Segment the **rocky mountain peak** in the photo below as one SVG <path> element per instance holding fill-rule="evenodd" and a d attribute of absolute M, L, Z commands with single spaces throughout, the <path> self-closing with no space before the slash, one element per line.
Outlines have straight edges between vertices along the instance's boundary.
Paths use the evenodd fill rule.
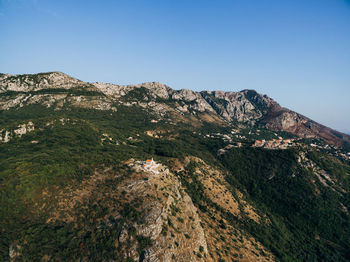
<path fill-rule="evenodd" d="M 0 92 L 12 91 L 23 92 L 36 91 L 44 89 L 52 89 L 56 88 L 63 89 L 69 89 L 77 85 L 85 83 L 61 72 L 45 72 L 47 73 L 31 74 L 11 75 L 7 75 L 3 74 L 0 78 Z"/>
<path fill-rule="evenodd" d="M 7 79 L 5 78 L 12 76 L 8 74 L 0 73 L 0 81 L 2 81 L 3 79 Z"/>
<path fill-rule="evenodd" d="M 169 97 L 169 93 L 170 93 L 172 89 L 166 85 L 159 82 L 147 82 L 134 86 L 137 88 L 143 87 L 144 88 L 148 89 L 149 92 L 155 96 L 157 96 L 163 99 L 168 99 Z"/>

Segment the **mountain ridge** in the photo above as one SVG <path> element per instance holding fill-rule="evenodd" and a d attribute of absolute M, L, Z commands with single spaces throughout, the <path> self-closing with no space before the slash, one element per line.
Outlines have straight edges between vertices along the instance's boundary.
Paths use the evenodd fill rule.
<path fill-rule="evenodd" d="M 149 104 L 150 100 L 154 100 L 161 99 L 169 101 L 160 101 L 168 103 L 171 99 L 179 102 L 192 103 L 188 105 L 177 106 L 176 111 L 188 112 L 189 109 L 193 109 L 202 113 L 207 112 L 229 123 L 233 122 L 247 124 L 251 126 L 263 126 L 269 129 L 279 131 L 286 131 L 303 138 L 311 139 L 315 138 L 324 140 L 328 143 L 340 147 L 345 143 L 350 143 L 350 135 L 345 134 L 325 126 L 314 121 L 307 117 L 281 106 L 274 100 L 266 95 L 262 95 L 255 90 L 245 89 L 237 92 L 223 91 L 202 91 L 198 92 L 187 89 L 182 89 L 176 90 L 159 82 L 149 82 L 133 85 L 120 85 L 97 82 L 93 83 L 85 82 L 74 78 L 64 73 L 56 71 L 36 74 L 27 74 L 15 75 L 1 74 L 0 79 L 0 93 L 5 94 L 9 91 L 18 92 L 38 92 L 47 89 L 78 89 L 82 91 L 99 92 L 106 96 L 104 105 L 99 106 L 102 108 L 113 108 L 112 104 L 117 100 L 122 98 L 132 91 L 144 88 L 151 94 L 151 97 L 143 96 L 146 94 L 140 94 L 137 103 L 145 102 Z"/>

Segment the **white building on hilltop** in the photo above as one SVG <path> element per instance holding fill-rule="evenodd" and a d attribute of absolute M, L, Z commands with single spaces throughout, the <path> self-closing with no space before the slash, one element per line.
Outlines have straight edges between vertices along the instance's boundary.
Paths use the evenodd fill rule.
<path fill-rule="evenodd" d="M 153 159 L 153 158 L 151 159 L 147 159 L 146 161 L 142 161 L 142 165 L 141 165 L 143 169 L 151 171 L 149 170 L 151 170 L 158 166 L 158 165 Z"/>

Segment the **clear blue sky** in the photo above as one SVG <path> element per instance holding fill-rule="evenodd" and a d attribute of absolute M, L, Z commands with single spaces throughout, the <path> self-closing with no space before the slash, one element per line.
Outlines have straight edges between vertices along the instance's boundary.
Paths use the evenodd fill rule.
<path fill-rule="evenodd" d="M 126 1 L 52 0 L 0 0 L 0 72 L 13 74 L 52 71 L 61 71 L 85 81 L 99 81 L 126 84 L 154 81 L 162 82 L 176 89 L 237 91 L 249 88 L 268 95 L 284 106 L 303 114 L 321 123 L 341 131 L 350 133 L 350 0 L 232 0 L 228 1 L 214 0 L 162 0 Z"/>

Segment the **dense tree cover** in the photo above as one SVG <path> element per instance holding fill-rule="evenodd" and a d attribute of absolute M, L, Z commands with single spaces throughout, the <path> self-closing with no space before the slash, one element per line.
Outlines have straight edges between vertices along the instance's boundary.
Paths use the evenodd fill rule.
<path fill-rule="evenodd" d="M 344 150 L 348 152 L 350 152 L 350 143 L 348 142 L 344 142 L 343 145 Z"/>
<path fill-rule="evenodd" d="M 56 111 L 38 106 L 32 106 L 25 109 L 1 111 L 0 125 L 6 128 L 14 128 L 18 125 L 30 121 L 34 122 L 35 130 L 21 137 L 13 137 L 10 142 L 0 144 L 0 257 L 7 259 L 9 252 L 9 243 L 21 243 L 25 240 L 30 246 L 22 247 L 25 251 L 24 258 L 28 261 L 35 261 L 47 253 L 56 253 L 58 259 L 72 258 L 80 253 L 82 248 L 90 251 L 92 260 L 96 257 L 110 257 L 100 252 L 109 252 L 115 256 L 115 249 L 106 248 L 114 243 L 110 236 L 118 237 L 120 227 L 109 228 L 107 233 L 93 227 L 90 236 L 79 236 L 80 230 L 68 224 L 46 224 L 45 220 L 47 215 L 45 210 L 38 214 L 31 208 L 37 203 L 42 204 L 42 190 L 50 191 L 53 195 L 61 189 L 79 182 L 93 174 L 95 168 L 102 165 L 115 165 L 132 157 L 144 157 L 148 154 L 120 141 L 130 136 L 136 136 L 136 132 L 142 132 L 141 126 L 147 121 L 147 117 L 136 110 L 131 114 L 132 109 L 123 108 L 115 115 L 101 111 L 85 110 L 68 110 Z M 109 133 L 120 144 L 101 143 L 101 133 Z M 147 244 L 147 240 L 141 239 L 143 247 Z M 91 217 L 91 213 L 87 213 L 86 217 Z M 98 210 L 97 206 L 91 208 Z M 49 206 L 49 200 L 45 200 Z"/>
<path fill-rule="evenodd" d="M 259 209 L 266 213 L 271 221 L 271 226 L 259 225 L 251 223 L 246 225 L 252 234 L 260 239 L 264 245 L 271 249 L 282 261 L 311 261 L 315 260 L 330 261 L 345 261 L 350 258 L 348 253 L 350 240 L 350 220 L 341 209 L 339 203 L 345 201 L 344 197 L 328 188 L 323 187 L 319 185 L 321 192 L 317 195 L 311 180 L 315 179 L 314 175 L 297 164 L 296 157 L 296 151 L 292 150 L 279 151 L 274 149 L 270 151 L 257 148 L 232 149 L 228 154 L 221 156 L 221 160 L 231 173 L 225 178 L 232 185 L 246 191 Z M 344 171 L 341 176 L 346 176 L 347 183 L 350 177 Z"/>

